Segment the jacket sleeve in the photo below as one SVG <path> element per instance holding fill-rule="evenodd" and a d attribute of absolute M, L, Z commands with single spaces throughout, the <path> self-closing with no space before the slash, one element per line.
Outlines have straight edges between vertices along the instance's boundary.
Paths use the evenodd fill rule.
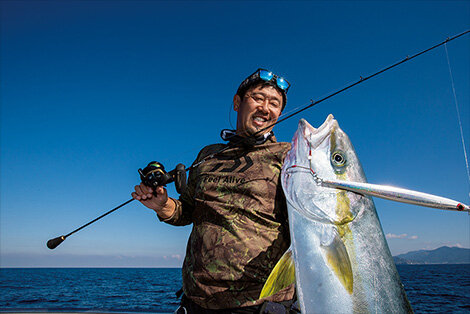
<path fill-rule="evenodd" d="M 173 202 L 174 201 L 176 206 L 174 214 L 170 217 L 165 219 L 163 219 L 158 215 L 159 220 L 169 224 L 177 226 L 181 226 L 188 225 L 192 223 L 192 217 L 193 207 L 190 205 L 178 199 L 170 198 Z"/>

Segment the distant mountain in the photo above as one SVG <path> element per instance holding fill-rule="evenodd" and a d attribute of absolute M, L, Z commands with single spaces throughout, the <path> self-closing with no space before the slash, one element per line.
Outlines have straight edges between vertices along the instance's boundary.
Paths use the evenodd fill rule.
<path fill-rule="evenodd" d="M 470 264 L 470 249 L 444 246 L 433 250 L 425 250 L 413 251 L 403 254 L 398 255 L 393 257 L 396 264 Z"/>

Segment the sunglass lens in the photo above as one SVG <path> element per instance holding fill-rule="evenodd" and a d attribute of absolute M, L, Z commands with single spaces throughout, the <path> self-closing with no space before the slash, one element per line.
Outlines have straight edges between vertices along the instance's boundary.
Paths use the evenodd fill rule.
<path fill-rule="evenodd" d="M 282 89 L 282 90 L 286 90 L 289 86 L 289 85 L 283 78 L 279 78 L 278 77 L 277 82 L 278 87 Z"/>
<path fill-rule="evenodd" d="M 270 81 L 273 77 L 273 73 L 265 70 L 260 70 L 259 74 L 260 78 L 264 80 L 265 81 Z"/>

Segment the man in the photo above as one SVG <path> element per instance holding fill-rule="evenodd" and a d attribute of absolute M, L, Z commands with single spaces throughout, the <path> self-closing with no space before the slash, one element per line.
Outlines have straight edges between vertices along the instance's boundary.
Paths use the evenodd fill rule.
<path fill-rule="evenodd" d="M 280 183 L 280 174 L 283 161 L 290 147 L 290 143 L 278 143 L 272 133 L 273 123 L 277 121 L 286 104 L 286 95 L 290 83 L 264 69 L 259 69 L 241 83 L 233 100 L 234 109 L 237 113 L 237 131 L 222 130 L 222 137 L 229 143 L 209 145 L 202 149 L 195 162 L 199 162 L 208 156 L 215 155 L 194 168 L 189 174 L 187 187 L 178 200 L 168 197 L 166 191 L 162 186 L 153 190 L 142 183 L 134 188 L 133 197 L 156 212 L 160 220 L 173 225 L 193 225 L 183 266 L 183 295 L 182 306 L 189 313 L 258 313 L 265 301 L 283 302 L 293 299 L 295 289 L 292 285 L 265 299 L 259 299 L 260 292 L 272 269 L 289 246 L 290 242 L 287 219 L 286 203 Z"/>

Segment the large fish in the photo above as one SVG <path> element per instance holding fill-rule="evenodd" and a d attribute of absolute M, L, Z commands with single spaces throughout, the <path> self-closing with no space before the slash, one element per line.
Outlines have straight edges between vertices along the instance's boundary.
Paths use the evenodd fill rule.
<path fill-rule="evenodd" d="M 333 116 L 329 115 L 325 122 L 317 130 L 302 118 L 292 141 L 292 148 L 285 160 L 282 175 L 282 185 L 287 199 L 293 256 L 295 265 L 296 288 L 302 313 L 408 313 L 412 311 L 388 246 L 371 197 L 348 191 L 322 186 L 320 180 L 366 182 L 365 176 L 354 149 L 348 137 L 340 128 Z"/>

